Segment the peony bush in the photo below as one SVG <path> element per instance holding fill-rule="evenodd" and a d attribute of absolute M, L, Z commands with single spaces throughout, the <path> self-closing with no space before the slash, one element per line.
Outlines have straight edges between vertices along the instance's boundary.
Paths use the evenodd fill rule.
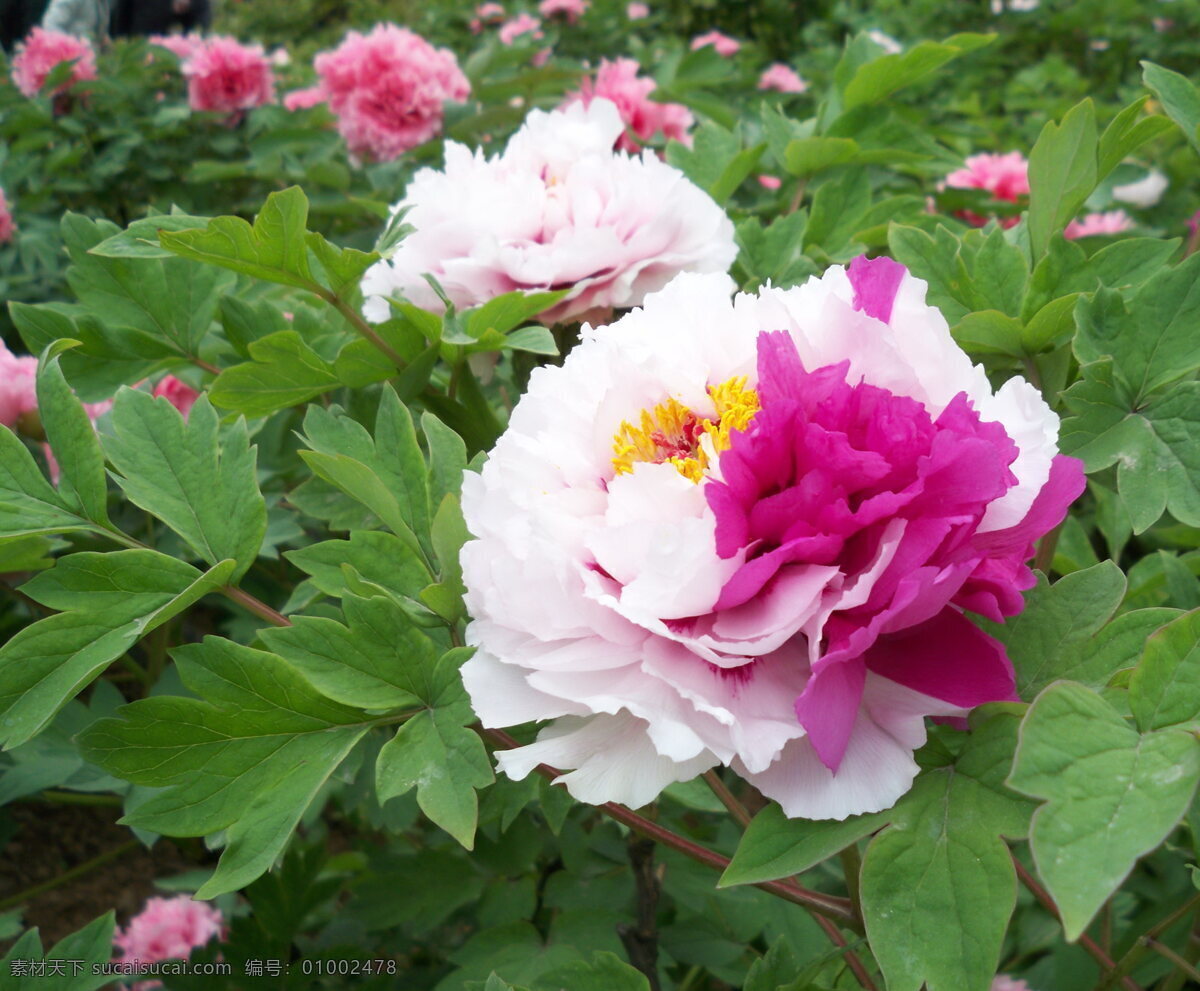
<path fill-rule="evenodd" d="M 93 50 L 34 31 L 15 52 L 0 93 L 0 283 L 7 303 L 0 366 L 0 802 L 5 805 L 0 975 L 24 988 L 70 960 L 61 988 L 401 987 L 437 991 L 919 991 L 1180 991 L 1197 978 L 1200 575 L 1198 75 L 1191 9 L 1100 17 L 1094 4 L 848 5 L 798 20 L 766 3 L 708 6 L 607 1 L 359 7 L 347 24 L 307 0 L 263 2 L 223 11 L 213 33 L 120 40 Z M 62 833 L 100 845 L 40 856 Z"/>

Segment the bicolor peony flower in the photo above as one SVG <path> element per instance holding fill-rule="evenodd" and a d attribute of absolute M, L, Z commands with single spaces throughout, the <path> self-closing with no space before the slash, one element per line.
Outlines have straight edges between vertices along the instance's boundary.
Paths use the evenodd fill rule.
<path fill-rule="evenodd" d="M 1064 230 L 1064 237 L 1068 239 L 1076 239 L 1090 236 L 1115 234 L 1129 230 L 1135 225 L 1132 219 L 1122 209 L 1099 213 L 1090 213 L 1079 219 L 1071 221 Z"/>
<path fill-rule="evenodd" d="M 793 817 L 835 818 L 887 808 L 908 789 L 918 769 L 912 753 L 925 739 L 924 716 L 957 717 L 983 702 L 1015 699 L 1013 671 L 1002 646 L 967 618 L 967 610 L 999 621 L 1022 610 L 1034 540 L 1057 525 L 1084 484 L 1081 462 L 1056 454 L 1058 419 L 1031 384 L 1016 377 L 997 390 L 954 342 L 942 314 L 925 302 L 926 285 L 890 259 L 859 259 L 798 287 L 730 297 L 732 285 L 722 275 L 683 275 L 611 326 L 589 329 L 561 367 L 539 368 L 480 474 L 465 476 L 462 507 L 472 538 L 461 553 L 475 654 L 462 669 L 475 712 L 488 728 L 552 719 L 533 744 L 498 754 L 501 770 L 518 779 L 542 762 L 568 771 L 561 779 L 578 800 L 644 805 L 668 784 L 728 764 Z"/>
<path fill-rule="evenodd" d="M 694 37 L 690 43 L 691 50 L 695 51 L 707 46 L 712 46 L 721 57 L 732 57 L 741 49 L 741 42 L 716 30 L 713 30 L 705 34 Z"/>
<path fill-rule="evenodd" d="M 1021 197 L 1029 195 L 1028 162 L 1020 152 L 1014 151 L 1006 154 L 982 153 L 966 158 L 964 168 L 951 172 L 944 181 L 947 187 L 963 189 L 980 189 L 989 192 L 994 199 L 1017 203 Z M 989 219 L 969 211 L 962 211 L 961 217 L 976 226 L 983 226 Z M 999 220 L 1000 225 L 1006 228 L 1014 226 L 1020 221 L 1018 217 L 1006 217 Z"/>
<path fill-rule="evenodd" d="M 55 88 L 54 95 L 63 93 L 76 83 L 97 78 L 95 52 L 87 40 L 64 33 L 35 27 L 23 41 L 17 44 L 12 60 L 12 77 L 20 92 L 28 98 L 38 94 L 50 73 L 62 62 L 74 61 L 70 78 Z"/>
<path fill-rule="evenodd" d="M 499 40 L 506 46 L 511 46 L 520 37 L 528 35 L 535 40 L 543 38 L 540 19 L 533 17 L 525 12 L 523 12 L 502 25 L 498 33 Z"/>
<path fill-rule="evenodd" d="M 133 917 L 123 931 L 118 928 L 113 937 L 114 944 L 121 952 L 114 961 L 123 964 L 150 964 L 172 959 L 187 959 L 192 951 L 205 945 L 222 931 L 224 917 L 216 907 L 185 895 L 179 895 L 171 898 L 152 897 L 147 900 L 141 913 Z M 161 981 L 141 981 L 134 985 L 134 991 L 144 991 L 161 986 Z"/>
<path fill-rule="evenodd" d="M 803 93 L 807 91 L 808 85 L 791 67 L 783 63 L 774 63 L 761 74 L 757 85 L 759 90 L 772 90 L 782 93 Z"/>
<path fill-rule="evenodd" d="M 168 402 L 178 410 L 186 419 L 193 405 L 200 395 L 198 391 L 173 375 L 167 375 L 157 383 L 152 392 L 153 396 L 166 398 Z"/>
<path fill-rule="evenodd" d="M 15 225 L 5 193 L 2 187 L 0 187 L 0 244 L 6 243 L 12 240 L 15 229 Z"/>
<path fill-rule="evenodd" d="M 538 5 L 538 11 L 544 18 L 550 18 L 559 15 L 563 16 L 570 24 L 576 23 L 583 15 L 590 5 L 589 0 L 542 0 Z"/>
<path fill-rule="evenodd" d="M 15 431 L 19 418 L 37 409 L 36 384 L 37 358 L 33 356 L 19 356 L 12 353 L 0 338 L 0 424 Z"/>
<path fill-rule="evenodd" d="M 332 111 L 338 116 L 338 128 L 353 154 L 387 162 L 435 137 L 442 129 L 444 102 L 465 102 L 471 89 L 451 50 L 435 48 L 417 34 L 392 24 L 379 24 L 367 35 L 352 30 L 335 50 L 318 54 L 314 64 Z"/>
<path fill-rule="evenodd" d="M 193 110 L 236 114 L 273 101 L 275 81 L 271 62 L 260 44 L 244 45 L 231 37 L 213 36 L 206 40 L 184 59 L 180 69 L 188 81 L 188 101 Z"/>
<path fill-rule="evenodd" d="M 422 275 L 433 274 L 456 306 L 469 307 L 510 291 L 568 290 L 566 297 L 541 318 L 549 323 L 577 318 L 594 309 L 634 307 L 681 271 L 726 272 L 737 254 L 731 222 L 705 192 L 648 150 L 638 158 L 612 150 L 624 127 L 614 103 L 597 97 L 586 107 L 580 104 L 555 112 L 532 111 L 503 152 L 489 159 L 457 143 L 447 141 L 445 170 L 420 169 L 396 208 L 416 230 L 401 242 L 393 258 L 375 264 L 363 277 L 364 314 L 375 323 L 389 318 L 387 296 L 403 296 L 424 309 L 442 310 L 442 303 Z"/>
<path fill-rule="evenodd" d="M 564 108 L 580 101 L 585 107 L 598 97 L 612 101 L 616 106 L 627 129 L 618 138 L 616 148 L 633 153 L 638 151 L 642 143 L 649 142 L 657 135 L 691 146 L 689 130 L 694 122 L 690 109 L 681 104 L 656 102 L 649 97 L 657 85 L 653 78 L 638 75 L 640 67 L 636 59 L 620 58 L 614 61 L 602 59 L 594 81 L 586 77 L 579 91 L 569 93 L 562 104 Z"/>

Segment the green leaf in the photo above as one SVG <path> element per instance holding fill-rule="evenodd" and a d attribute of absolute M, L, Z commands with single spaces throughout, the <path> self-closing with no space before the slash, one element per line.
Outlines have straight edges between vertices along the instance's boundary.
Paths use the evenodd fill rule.
<path fill-rule="evenodd" d="M 1090 278 L 1075 287 L 1080 291 L 1091 291 L 1100 286 L 1115 288 L 1140 285 L 1152 276 L 1168 267 L 1168 263 L 1178 250 L 1180 242 L 1179 238 L 1169 239 L 1138 237 L 1134 238 L 1124 238 L 1103 248 L 1088 259 L 1087 270 Z"/>
<path fill-rule="evenodd" d="M 1144 116 L 1144 107 L 1147 98 L 1143 97 L 1123 109 L 1110 123 L 1101 136 L 1098 145 L 1098 180 L 1102 180 L 1122 161 L 1150 141 L 1171 129 L 1171 121 L 1159 114 Z M 1196 109 L 1200 112 L 1200 99 Z"/>
<path fill-rule="evenodd" d="M 126 550 L 104 554 L 85 552 L 63 558 L 54 569 L 39 574 L 22 588 L 27 595 L 44 605 L 65 611 L 35 622 L 10 638 L 0 650 L 0 736 L 9 748 L 20 745 L 40 732 L 61 708 L 138 639 L 229 580 L 234 564 L 227 560 L 203 575 L 191 566 L 151 550 Z"/>
<path fill-rule="evenodd" d="M 255 448 L 250 446 L 244 420 L 227 427 L 218 435 L 217 416 L 203 394 L 195 403 L 186 421 L 170 403 L 139 391 L 124 389 L 117 396 L 111 417 L 115 435 L 107 440 L 106 448 L 122 489 L 131 501 L 167 524 L 203 559 L 212 565 L 230 558 L 238 563 L 232 578 L 235 582 L 254 562 L 266 531 L 266 506 L 257 484 Z"/>
<path fill-rule="evenodd" d="M 564 298 L 569 290 L 560 290 L 552 292 L 509 292 L 496 297 L 476 308 L 460 315 L 469 337 L 477 340 L 490 330 L 502 334 L 507 334 L 551 307 Z"/>
<path fill-rule="evenodd" d="M 208 394 L 213 404 L 224 409 L 232 409 L 249 417 L 262 416 L 290 406 L 298 405 L 341 385 L 341 380 L 333 365 L 322 358 L 293 329 L 276 332 L 248 344 L 251 361 L 224 370 L 213 383 Z"/>
<path fill-rule="evenodd" d="M 761 282 L 770 280 L 773 284 L 783 286 L 792 285 L 817 271 L 815 264 L 803 254 L 803 237 L 808 220 L 807 211 L 799 210 L 778 217 L 765 228 L 757 218 L 748 218 L 738 223 L 736 229 L 736 239 L 740 249 L 739 262 Z"/>
<path fill-rule="evenodd" d="M 832 258 L 847 258 L 856 252 L 851 241 L 853 234 L 861 228 L 861 222 L 870 204 L 870 181 L 866 170 L 847 168 L 841 176 L 829 179 L 821 184 L 814 194 L 809 220 L 804 235 L 804 247 L 819 249 Z"/>
<path fill-rule="evenodd" d="M 31 991 L 91 991 L 111 984 L 111 975 L 93 972 L 96 965 L 109 963 L 113 954 L 114 912 L 109 911 L 83 928 L 65 937 L 53 946 L 45 956 L 46 961 L 57 960 L 66 962 L 61 973 L 55 973 L 47 966 L 46 976 L 29 979 L 26 985 Z M 75 965 L 80 965 L 80 972 L 76 974 Z"/>
<path fill-rule="evenodd" d="M 609 951 L 599 951 L 592 954 L 590 962 L 578 961 L 555 967 L 536 978 L 533 984 L 533 991 L 557 991 L 568 988 L 572 991 L 650 991 L 650 984 L 646 976 Z"/>
<path fill-rule="evenodd" d="M 1188 141 L 1196 151 L 1200 153 L 1200 92 L 1185 76 L 1147 61 L 1142 61 L 1144 83 L 1157 96 L 1168 116 L 1182 129 Z"/>
<path fill-rule="evenodd" d="M 449 833 L 467 849 L 473 849 L 478 807 L 475 789 L 489 784 L 493 779 L 489 758 L 478 735 L 463 726 L 447 708 L 423 711 L 405 722 L 379 753 L 376 778 L 379 800 L 383 802 L 416 787 L 418 804 L 429 819 Z"/>
<path fill-rule="evenodd" d="M 1200 611 L 1191 611 L 1165 626 L 1147 640 L 1141 661 L 1131 677 L 1129 688 L 1130 707 L 1142 732 L 1193 722 L 1200 716 Z"/>
<path fill-rule="evenodd" d="M 207 226 L 211 218 L 191 216 L 184 214 L 165 214 L 134 221 L 126 229 L 105 239 L 88 250 L 90 254 L 103 257 L 120 258 L 171 258 L 174 254 L 160 246 L 159 241 L 159 231 L 178 231 L 198 229 Z"/>
<path fill-rule="evenodd" d="M 171 836 L 201 836 L 225 829 L 226 846 L 215 874 L 196 893 L 204 899 L 245 886 L 272 866 L 300 817 L 324 782 L 369 727 L 359 712 L 325 699 L 278 656 L 209 636 L 203 643 L 176 648 L 173 655 L 185 685 L 199 698 L 153 697 L 122 707 L 119 718 L 101 719 L 78 737 L 84 758 L 133 783 L 163 789 L 127 815 L 121 822 Z"/>
<path fill-rule="evenodd" d="M 430 413 L 426 412 L 421 415 L 421 429 L 425 436 L 429 454 L 431 503 L 439 506 L 447 494 L 458 496 L 461 491 L 463 477 L 467 464 L 466 447 L 461 437 Z"/>
<path fill-rule="evenodd" d="M 929 286 L 928 301 L 940 309 L 948 322 L 954 325 L 975 308 L 970 294 L 968 273 L 958 258 L 960 244 L 957 238 L 943 226 L 939 224 L 932 236 L 918 228 L 893 223 L 889 230 L 888 242 L 891 254 L 909 269 L 913 275 L 926 281 Z"/>
<path fill-rule="evenodd" d="M 342 606 L 346 625 L 321 617 L 296 617 L 291 627 L 263 629 L 258 633 L 263 643 L 299 671 L 317 690 L 334 701 L 363 709 L 384 711 L 420 705 L 422 700 L 430 702 L 439 695 L 436 669 L 440 652 L 429 638 L 419 631 L 395 604 L 384 598 L 362 598 L 346 594 Z"/>
<path fill-rule="evenodd" d="M 214 217 L 203 230 L 160 231 L 159 244 L 178 255 L 268 281 L 309 289 L 316 285 L 309 263 L 306 229 L 309 202 L 300 188 L 295 186 L 269 195 L 252 226 L 240 217 Z"/>
<path fill-rule="evenodd" d="M 968 313 L 952 328 L 952 336 L 961 347 L 973 354 L 999 354 L 1020 357 L 1025 353 L 1020 342 L 1024 331 L 1020 321 L 993 309 Z"/>
<path fill-rule="evenodd" d="M 347 587 L 344 567 L 350 567 L 361 579 L 404 598 L 415 598 L 434 578 L 420 557 L 414 553 L 410 546 L 392 534 L 384 531 L 354 530 L 348 540 L 328 540 L 299 549 L 285 552 L 285 557 L 312 577 L 314 584 L 325 594 L 340 597 L 346 594 Z"/>
<path fill-rule="evenodd" d="M 434 520 L 431 534 L 433 547 L 439 564 L 441 582 L 460 596 L 465 595 L 466 590 L 462 583 L 462 571 L 459 559 L 462 547 L 470 538 L 458 498 L 452 494 L 447 494 L 440 505 Z"/>
<path fill-rule="evenodd" d="M 39 469 L 27 447 L 9 428 L 0 426 L 0 537 L 9 537 L 66 532 L 91 528 L 91 524 L 71 509 L 69 504 L 49 483 Z"/>
<path fill-rule="evenodd" d="M 867 934 L 890 991 L 916 991 L 924 985 L 931 991 L 988 991 L 997 970 L 1004 934 L 1016 900 L 1016 878 L 1009 851 L 1000 834 L 1016 838 L 1025 835 L 1030 805 L 1005 789 L 1002 783 L 1016 738 L 1018 718 L 1009 708 L 989 707 L 972 715 L 972 733 L 955 765 L 924 773 L 894 811 L 892 824 L 870 841 L 862 867 L 861 894 Z"/>
<path fill-rule="evenodd" d="M 63 376 L 57 357 L 44 356 L 37 377 L 38 409 L 45 432 L 61 471 L 60 491 L 73 492 L 84 516 L 101 524 L 108 524 L 107 503 L 107 479 L 104 468 L 104 459 L 91 421 Z"/>
<path fill-rule="evenodd" d="M 1047 122 L 1031 152 L 1029 161 L 1030 205 L 1028 222 L 1031 247 L 1035 260 L 1044 256 L 1052 234 L 1061 230 L 1078 212 L 1098 181 L 1096 124 L 1094 107 L 1090 98 L 1072 108 L 1058 125 L 1052 121 Z"/>
<path fill-rule="evenodd" d="M 1082 685 L 1061 681 L 1044 690 L 1027 713 L 1009 782 L 1012 787 L 1047 802 L 1034 815 L 1030 842 L 1039 874 L 1059 907 L 1067 940 L 1076 940 L 1103 904 L 1124 880 L 1138 858 L 1157 847 L 1187 811 L 1200 776 L 1200 746 L 1192 734 L 1171 728 L 1139 735 L 1109 703 Z"/>
<path fill-rule="evenodd" d="M 858 106 L 880 102 L 899 90 L 922 80 L 953 59 L 994 41 L 994 35 L 964 33 L 950 37 L 944 42 L 922 41 L 904 53 L 885 55 L 859 67 L 845 88 L 842 97 L 843 113 Z"/>
<path fill-rule="evenodd" d="M 1114 360 L 1107 358 L 1085 365 L 1082 378 L 1065 393 L 1062 400 L 1074 415 L 1064 420 L 1060 442 L 1063 451 L 1083 459 L 1089 474 L 1116 464 L 1118 492 L 1130 518 L 1135 533 L 1143 533 L 1168 509 L 1181 523 L 1200 527 L 1200 382 L 1179 383 L 1139 405 L 1119 381 L 1114 380 Z"/>
<path fill-rule="evenodd" d="M 111 258 L 90 254 L 90 249 L 118 231 L 115 225 L 68 213 L 62 220 L 63 238 L 72 262 L 67 274 L 69 285 L 89 313 L 117 335 L 128 339 L 141 358 L 194 355 L 216 314 L 219 300 L 235 281 L 229 274 L 177 258 Z"/>
<path fill-rule="evenodd" d="M 1075 329 L 1075 311 L 1079 295 L 1073 293 L 1050 301 L 1040 308 L 1028 322 L 1021 332 L 1021 343 L 1023 351 L 1027 354 L 1033 355 L 1063 343 L 1072 335 Z"/>
<path fill-rule="evenodd" d="M 806 176 L 852 161 L 860 151 L 857 141 L 847 138 L 809 137 L 790 141 L 786 147 L 784 163 L 789 172 L 795 175 Z"/>
<path fill-rule="evenodd" d="M 1014 317 L 1019 315 L 1029 276 L 1029 269 L 1024 253 L 1017 247 L 1007 241 L 1003 230 L 997 226 L 987 235 L 974 260 L 972 286 L 979 295 L 984 306 Z"/>
<path fill-rule="evenodd" d="M 527 327 L 519 328 L 506 336 L 503 347 L 507 350 L 517 350 L 537 354 L 555 356 L 559 354 L 559 349 L 550 330 L 546 327 L 539 325 L 532 325 Z"/>
<path fill-rule="evenodd" d="M 719 888 L 786 877 L 804 872 L 881 828 L 890 821 L 890 813 L 884 812 L 850 817 L 842 821 L 788 819 L 777 804 L 772 803 L 755 816 L 743 835 L 732 860 L 719 881 Z"/>

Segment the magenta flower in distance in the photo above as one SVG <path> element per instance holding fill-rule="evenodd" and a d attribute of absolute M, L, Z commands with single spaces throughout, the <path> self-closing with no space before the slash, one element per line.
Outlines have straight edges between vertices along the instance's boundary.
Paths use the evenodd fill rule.
<path fill-rule="evenodd" d="M 7 199 L 3 188 L 0 188 L 0 244 L 6 243 L 12 240 L 15 229 L 15 225 Z"/>
<path fill-rule="evenodd" d="M 1031 384 L 1014 378 L 997 390 L 954 342 L 942 314 L 924 301 L 926 286 L 893 261 L 860 259 L 801 286 L 730 297 L 731 283 L 721 275 L 682 275 L 613 325 L 589 330 L 561 367 L 539 368 L 482 471 L 465 477 L 462 506 L 472 539 L 462 553 L 473 655 L 462 671 L 475 711 L 486 727 L 553 719 L 532 744 L 497 755 L 502 770 L 519 779 L 541 762 L 569 770 L 562 779 L 578 800 L 643 805 L 668 784 L 728 764 L 793 816 L 833 819 L 889 807 L 918 773 L 912 752 L 925 740 L 924 716 L 958 716 L 986 701 L 1014 699 L 1014 673 L 1002 647 L 966 617 L 967 610 L 999 621 L 1022 610 L 1034 540 L 1058 524 L 1083 486 L 1082 464 L 1057 454 L 1058 419 Z"/>
<path fill-rule="evenodd" d="M 1020 152 L 1014 151 L 1006 154 L 983 153 L 968 157 L 965 161 L 965 167 L 954 171 L 945 177 L 945 186 L 952 188 L 985 190 L 998 200 L 1014 202 L 1029 194 L 1028 161 Z M 975 226 L 983 226 L 988 219 L 970 211 L 962 211 L 962 217 Z M 1016 216 L 999 219 L 1000 225 L 1006 228 L 1014 226 L 1020 220 Z"/>
<path fill-rule="evenodd" d="M 206 902 L 196 901 L 184 894 L 172 898 L 152 897 L 147 900 L 141 913 L 131 919 L 125 928 L 114 933 L 114 944 L 121 952 L 115 961 L 124 964 L 148 964 L 173 959 L 187 959 L 192 950 L 203 946 L 222 932 L 223 918 L 219 910 Z M 161 981 L 137 981 L 133 991 L 142 991 L 161 986 Z"/>
<path fill-rule="evenodd" d="M 809 85 L 789 66 L 782 63 L 774 63 L 762 73 L 758 82 L 758 90 L 772 90 L 782 93 L 802 93 L 807 91 Z"/>
<path fill-rule="evenodd" d="M 417 34 L 392 24 L 379 24 L 367 35 L 352 30 L 335 50 L 317 54 L 314 64 L 330 106 L 338 120 L 338 128 L 354 156 L 369 156 L 381 161 L 391 160 L 438 135 L 442 127 L 444 102 L 465 102 L 471 89 L 451 50 L 435 48 Z"/>
<path fill-rule="evenodd" d="M 0 339 L 0 425 L 15 430 L 19 419 L 25 414 L 35 411 L 37 407 L 36 384 L 37 358 L 33 356 L 19 356 L 12 353 Z"/>
<path fill-rule="evenodd" d="M 1116 234 L 1132 229 L 1134 225 L 1132 218 L 1121 209 L 1098 213 L 1090 213 L 1079 219 L 1071 221 L 1064 230 L 1064 237 L 1068 239 L 1076 239 L 1091 236 Z"/>
<path fill-rule="evenodd" d="M 193 405 L 200 395 L 198 391 L 172 375 L 167 375 L 157 383 L 152 392 L 153 396 L 166 398 L 168 402 L 178 410 L 186 419 Z"/>
<path fill-rule="evenodd" d="M 24 41 L 17 44 L 12 61 L 12 79 L 22 94 L 28 97 L 36 97 L 50 72 L 63 62 L 75 61 L 70 78 L 54 90 L 55 95 L 63 93 L 77 82 L 97 79 L 95 52 L 87 40 L 63 33 L 35 27 Z"/>
<path fill-rule="evenodd" d="M 608 99 L 615 104 L 627 129 L 618 139 L 616 147 L 635 154 L 644 142 L 648 142 L 658 135 L 691 146 L 689 131 L 694 121 L 691 111 L 682 104 L 656 102 L 649 97 L 657 85 L 654 79 L 638 75 L 640 67 L 635 59 L 621 58 L 614 61 L 602 59 L 594 81 L 585 78 L 579 91 L 568 93 L 561 107 L 565 108 L 577 103 L 587 106 L 597 97 Z"/>
<path fill-rule="evenodd" d="M 182 62 L 181 71 L 188 81 L 189 106 L 194 110 L 236 114 L 273 101 L 275 81 L 271 62 L 261 45 L 244 45 L 230 37 L 212 36 L 196 47 Z"/>
<path fill-rule="evenodd" d="M 741 48 L 741 43 L 735 39 L 715 30 L 693 38 L 690 46 L 692 51 L 711 45 L 721 57 L 730 57 L 736 54 Z"/>

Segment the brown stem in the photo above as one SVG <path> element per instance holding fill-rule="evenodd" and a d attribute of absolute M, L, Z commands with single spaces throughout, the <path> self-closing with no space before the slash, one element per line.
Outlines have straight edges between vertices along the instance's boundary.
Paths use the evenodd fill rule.
<path fill-rule="evenodd" d="M 1039 540 L 1034 563 L 1034 567 L 1049 576 L 1059 537 L 1065 521 L 1047 533 Z"/>
<path fill-rule="evenodd" d="M 193 364 L 205 371 L 215 376 L 220 375 L 222 369 L 194 355 L 189 357 Z"/>
<path fill-rule="evenodd" d="M 1100 985 L 1097 991 L 1104 991 L 1120 978 L 1131 972 L 1150 948 L 1146 941 L 1156 939 L 1174 925 L 1184 916 L 1200 907 L 1200 894 L 1197 894 L 1146 931 L 1117 962 L 1113 970 Z"/>
<path fill-rule="evenodd" d="M 1050 914 L 1061 921 L 1061 913 L 1050 895 L 1026 869 L 1013 854 L 1012 861 L 1019 879 Z M 1093 957 L 1105 972 L 1105 977 L 1117 967 L 1112 959 L 1092 940 L 1087 935 L 1081 935 L 1078 941 L 1080 946 Z M 1137 983 L 1127 976 L 1120 978 L 1122 986 L 1128 991 L 1145 991 Z"/>
<path fill-rule="evenodd" d="M 277 611 L 243 590 L 234 586 L 223 586 L 219 591 L 232 601 L 236 602 L 255 615 L 276 626 L 292 626 L 291 621 Z"/>
<path fill-rule="evenodd" d="M 702 776 L 706 783 L 720 801 L 743 828 L 749 825 L 752 817 L 745 807 L 733 794 L 720 778 L 716 771 L 709 769 Z"/>
<path fill-rule="evenodd" d="M 347 321 L 352 324 L 358 333 L 373 344 L 399 371 L 407 367 L 407 362 L 384 341 L 369 323 L 339 296 L 331 291 L 322 288 L 318 293 L 324 300 L 338 310 Z"/>
<path fill-rule="evenodd" d="M 835 924 L 828 919 L 820 915 L 814 914 L 813 918 L 835 945 L 844 950 L 844 958 L 847 964 L 864 991 L 879 991 L 877 986 L 861 961 L 855 953 L 848 949 L 848 942 Z"/>
<path fill-rule="evenodd" d="M 1200 971 L 1187 960 L 1170 948 L 1156 940 L 1143 937 L 1138 942 L 1144 942 L 1146 946 L 1172 963 L 1175 968 L 1196 982 L 1200 982 Z"/>
<path fill-rule="evenodd" d="M 654 842 L 631 833 L 627 846 L 635 882 L 637 899 L 637 926 L 618 925 L 617 932 L 632 965 L 646 976 L 651 991 L 661 991 L 657 962 L 658 954 L 657 907 L 662 886 L 654 865 Z"/>
<path fill-rule="evenodd" d="M 730 863 L 729 859 L 663 827 L 617 803 L 610 802 L 597 806 L 599 810 L 638 833 L 716 870 L 724 871 Z M 756 882 L 755 886 L 788 901 L 802 906 L 827 917 L 847 929 L 862 934 L 862 925 L 849 900 L 806 889 L 793 882 L 777 881 Z M 510 749 L 520 744 L 502 730 L 478 728 L 480 734 L 502 749 Z M 551 781 L 560 776 L 562 771 L 540 763 L 534 770 Z"/>

